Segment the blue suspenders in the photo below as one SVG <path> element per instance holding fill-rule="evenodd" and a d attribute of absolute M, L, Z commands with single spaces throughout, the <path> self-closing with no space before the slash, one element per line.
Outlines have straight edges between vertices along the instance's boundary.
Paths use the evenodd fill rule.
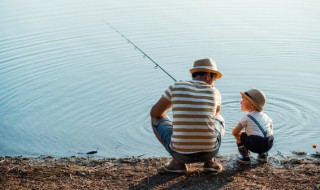
<path fill-rule="evenodd" d="M 267 136 L 267 132 L 265 131 L 264 130 L 262 127 L 254 117 L 248 114 L 247 116 L 252 120 L 254 121 L 254 122 L 259 128 L 260 129 L 264 136 L 265 138 Z"/>

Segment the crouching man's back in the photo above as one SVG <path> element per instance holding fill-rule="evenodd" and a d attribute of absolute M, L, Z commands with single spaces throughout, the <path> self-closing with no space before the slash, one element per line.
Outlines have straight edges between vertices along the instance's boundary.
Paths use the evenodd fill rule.
<path fill-rule="evenodd" d="M 165 165 L 164 169 L 169 172 L 181 173 L 188 171 L 185 163 L 200 162 L 204 162 L 204 170 L 217 173 L 222 170 L 222 166 L 213 157 L 218 153 L 221 143 L 221 139 L 224 135 L 224 120 L 220 113 L 221 105 L 221 96 L 219 92 L 214 86 L 216 79 L 221 78 L 221 73 L 217 70 L 215 62 L 209 59 L 195 61 L 194 66 L 190 71 L 192 75 L 192 80 L 177 82 L 169 86 L 160 99 L 151 109 L 152 125 L 153 130 L 159 141 L 162 143 L 173 158 L 171 162 Z M 166 114 L 169 108 L 172 108 L 173 118 L 173 123 Z"/>

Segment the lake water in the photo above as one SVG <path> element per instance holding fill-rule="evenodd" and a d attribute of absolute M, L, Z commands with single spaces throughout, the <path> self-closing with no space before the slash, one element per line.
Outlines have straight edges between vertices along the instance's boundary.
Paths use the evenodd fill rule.
<path fill-rule="evenodd" d="M 245 91 L 253 87 L 261 89 L 266 93 L 267 101 L 265 112 L 273 119 L 275 131 L 275 144 L 271 152 L 274 156 L 279 151 L 286 153 L 297 150 L 313 153 L 312 144 L 320 144 L 320 129 L 319 124 L 320 106 L 319 89 L 320 73 L 320 1 L 314 0 L 266 0 L 262 1 L 250 0 L 204 0 L 194 1 L 116 0 L 51 1 L 33 0 L 0 0 L 0 156 L 11 155 L 37 156 L 42 155 L 64 156 L 83 155 L 89 151 L 98 149 L 97 156 L 106 157 L 143 156 L 147 157 L 168 155 L 152 133 L 149 115 L 150 108 L 173 81 L 138 51 L 104 22 L 109 22 L 143 50 L 174 77 L 179 80 L 190 80 L 189 70 L 192 66 L 194 60 L 209 57 L 215 59 L 224 78 L 215 82 L 223 97 L 222 112 L 227 124 L 226 135 L 220 152 L 225 155 L 237 153 L 236 145 L 231 130 L 245 113 L 240 110 L 240 91 Z"/>

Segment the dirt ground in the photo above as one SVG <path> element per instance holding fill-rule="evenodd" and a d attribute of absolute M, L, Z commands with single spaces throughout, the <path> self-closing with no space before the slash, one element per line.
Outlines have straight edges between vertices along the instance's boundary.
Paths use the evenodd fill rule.
<path fill-rule="evenodd" d="M 218 160 L 224 165 L 224 171 L 216 176 L 202 171 L 202 163 L 190 164 L 188 173 L 180 175 L 174 174 L 165 174 L 161 169 L 164 164 L 169 161 L 169 158 L 141 158 L 137 157 L 125 158 L 115 158 L 101 159 L 81 157 L 56 158 L 52 157 L 27 158 L 23 157 L 0 157 L 0 189 L 133 189 L 221 189 L 320 189 L 320 159 L 307 157 L 297 158 L 270 158 L 269 163 L 265 164 L 260 164 L 255 160 L 250 166 L 244 166 L 238 165 L 234 160 L 236 156 L 218 156 Z"/>

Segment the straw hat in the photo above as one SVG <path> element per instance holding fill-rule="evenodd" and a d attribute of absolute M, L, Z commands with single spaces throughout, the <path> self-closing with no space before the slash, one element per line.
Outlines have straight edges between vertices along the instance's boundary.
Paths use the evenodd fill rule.
<path fill-rule="evenodd" d="M 190 69 L 190 72 L 191 74 L 197 72 L 209 72 L 214 73 L 218 76 L 216 76 L 217 79 L 222 77 L 222 75 L 218 70 L 216 64 L 214 60 L 209 58 L 205 58 L 207 59 L 196 60 L 192 69 Z"/>
<path fill-rule="evenodd" d="M 263 105 L 264 106 L 266 102 L 266 98 L 264 92 L 260 90 L 256 89 L 251 89 L 247 91 L 243 93 L 244 92 L 240 92 L 240 94 L 252 103 L 257 109 L 260 113 L 263 109 Z"/>

